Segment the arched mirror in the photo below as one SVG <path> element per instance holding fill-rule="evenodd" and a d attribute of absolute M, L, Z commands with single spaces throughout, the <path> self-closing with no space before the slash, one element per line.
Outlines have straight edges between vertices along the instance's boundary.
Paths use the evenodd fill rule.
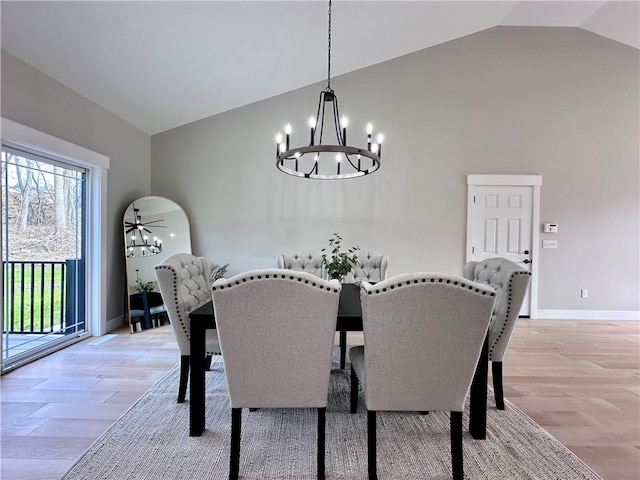
<path fill-rule="evenodd" d="M 180 205 L 168 199 L 157 196 L 150 196 L 140 198 L 131 203 L 125 212 L 123 222 L 127 280 L 127 313 L 132 333 L 162 325 L 169 321 L 156 280 L 155 267 L 170 255 L 177 253 L 191 253 L 191 244 L 189 219 Z"/>

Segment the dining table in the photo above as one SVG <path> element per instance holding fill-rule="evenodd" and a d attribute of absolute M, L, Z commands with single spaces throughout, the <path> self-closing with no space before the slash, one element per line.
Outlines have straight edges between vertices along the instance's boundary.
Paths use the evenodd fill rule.
<path fill-rule="evenodd" d="M 209 301 L 191 312 L 189 316 L 191 323 L 190 356 L 191 362 L 189 383 L 190 381 L 190 436 L 201 436 L 205 428 L 205 386 L 206 356 L 205 341 L 207 329 L 215 329 L 215 319 L 213 303 Z M 487 386 L 488 366 L 488 336 L 484 342 L 470 390 L 470 397 L 469 432 L 476 439 L 486 439 Z M 348 331 L 363 331 L 362 312 L 360 300 L 360 284 L 342 284 L 340 295 L 336 330 L 339 334 L 340 358 L 340 369 L 345 368 L 346 346 L 346 336 Z"/>

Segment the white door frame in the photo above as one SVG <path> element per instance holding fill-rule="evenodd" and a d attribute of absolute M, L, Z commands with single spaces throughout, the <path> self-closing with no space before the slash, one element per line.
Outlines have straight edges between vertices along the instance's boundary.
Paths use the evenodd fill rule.
<path fill-rule="evenodd" d="M 538 259 L 540 238 L 540 188 L 542 184 L 542 175 L 493 175 L 469 174 L 467 177 L 468 192 L 467 205 L 467 230 L 466 253 L 466 262 L 473 260 L 472 245 L 473 247 L 473 220 L 469 214 L 473 209 L 473 201 L 476 186 L 525 186 L 532 187 L 533 191 L 532 200 L 532 221 L 531 230 L 532 234 L 531 245 L 531 275 L 530 318 L 537 318 L 538 314 L 537 304 L 538 302 Z"/>

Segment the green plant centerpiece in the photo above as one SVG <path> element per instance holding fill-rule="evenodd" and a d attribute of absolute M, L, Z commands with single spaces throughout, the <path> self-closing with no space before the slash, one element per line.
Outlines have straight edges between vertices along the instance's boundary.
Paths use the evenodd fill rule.
<path fill-rule="evenodd" d="M 345 277 L 352 269 L 357 262 L 357 256 L 355 252 L 360 249 L 357 246 L 349 248 L 346 252 L 341 252 L 341 246 L 342 238 L 338 233 L 334 233 L 333 237 L 329 241 L 330 254 L 326 253 L 326 248 L 322 248 L 322 262 L 330 279 L 337 279 L 342 282 Z"/>
<path fill-rule="evenodd" d="M 153 292 L 154 290 L 154 284 L 152 281 L 146 282 L 142 281 L 138 274 L 139 270 L 137 268 L 136 273 L 137 277 L 136 281 L 136 285 L 135 287 L 137 291 L 141 293 L 144 292 Z"/>
<path fill-rule="evenodd" d="M 210 279 L 210 283 L 212 284 L 219 279 L 224 277 L 228 270 L 229 264 L 224 264 L 226 265 L 213 265 L 211 274 Z"/>

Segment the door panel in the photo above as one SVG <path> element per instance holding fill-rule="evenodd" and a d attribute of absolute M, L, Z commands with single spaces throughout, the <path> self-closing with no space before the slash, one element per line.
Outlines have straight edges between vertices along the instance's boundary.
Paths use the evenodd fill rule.
<path fill-rule="evenodd" d="M 483 236 L 484 240 L 482 251 L 486 253 L 497 253 L 497 237 L 498 219 L 490 218 L 484 218 L 484 234 Z"/>
<path fill-rule="evenodd" d="M 520 219 L 507 219 L 507 237 L 506 252 L 511 255 L 518 255 L 521 251 L 522 240 L 521 235 L 522 227 L 522 223 Z"/>

